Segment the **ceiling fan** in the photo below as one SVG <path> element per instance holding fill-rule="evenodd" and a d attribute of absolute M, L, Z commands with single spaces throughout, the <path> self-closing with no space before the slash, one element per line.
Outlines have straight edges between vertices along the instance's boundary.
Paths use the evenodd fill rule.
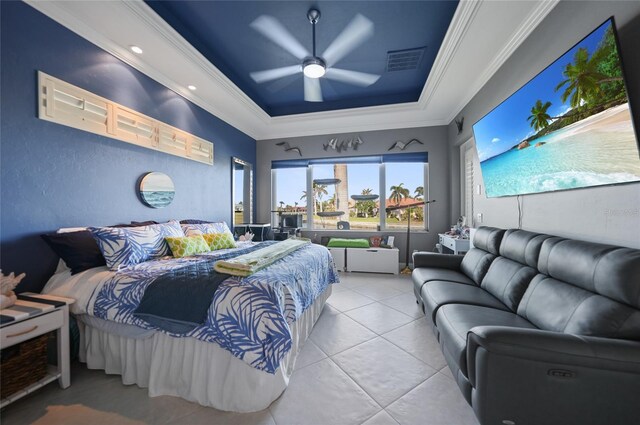
<path fill-rule="evenodd" d="M 329 79 L 363 87 L 371 86 L 379 79 L 380 75 L 342 69 L 333 67 L 338 62 L 362 43 L 373 35 L 373 22 L 358 13 L 354 18 L 334 41 L 327 48 L 320 57 L 316 53 L 316 25 L 320 18 L 320 12 L 316 9 L 309 9 L 307 17 L 312 25 L 313 45 L 311 54 L 275 17 L 261 15 L 249 25 L 255 30 L 290 53 L 301 61 L 300 64 L 250 73 L 251 78 L 257 83 L 263 83 L 299 73 L 304 73 L 304 100 L 310 102 L 322 102 L 323 98 L 319 78 L 323 77 Z"/>

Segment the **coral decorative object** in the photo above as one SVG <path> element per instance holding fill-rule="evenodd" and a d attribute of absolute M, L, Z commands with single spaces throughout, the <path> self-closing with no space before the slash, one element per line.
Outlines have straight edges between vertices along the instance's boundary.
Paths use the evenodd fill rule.
<path fill-rule="evenodd" d="M 5 308 L 9 307 L 14 304 L 17 298 L 13 290 L 18 284 L 27 274 L 23 273 L 17 276 L 13 272 L 10 274 L 5 276 L 0 269 L 0 308 Z"/>
<path fill-rule="evenodd" d="M 254 236 L 254 234 L 250 232 L 246 232 L 245 235 L 242 235 L 239 237 L 239 241 L 248 242 L 252 240 Z"/>

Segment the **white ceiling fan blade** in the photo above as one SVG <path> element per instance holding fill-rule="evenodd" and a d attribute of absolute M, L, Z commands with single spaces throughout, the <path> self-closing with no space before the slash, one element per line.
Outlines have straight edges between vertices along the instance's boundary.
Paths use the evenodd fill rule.
<path fill-rule="evenodd" d="M 307 49 L 275 18 L 266 15 L 262 15 L 255 20 L 250 25 L 251 27 L 276 44 L 280 46 L 297 58 L 301 60 L 310 55 Z"/>
<path fill-rule="evenodd" d="M 362 15 L 358 14 L 354 18 L 340 34 L 329 46 L 322 55 L 328 66 L 332 66 L 367 39 L 373 35 L 374 31 L 374 24 L 367 18 Z"/>
<path fill-rule="evenodd" d="M 302 69 L 300 65 L 287 66 L 289 67 L 276 68 L 262 71 L 258 71 L 250 73 L 251 78 L 257 83 L 261 83 L 277 79 L 291 75 L 295 74 L 302 71 Z"/>
<path fill-rule="evenodd" d="M 310 78 L 305 76 L 304 79 L 304 100 L 310 102 L 321 102 L 323 101 L 321 88 L 319 79 Z"/>
<path fill-rule="evenodd" d="M 380 75 L 372 74 L 361 72 L 341 69 L 335 68 L 330 68 L 326 70 L 324 77 L 337 81 L 341 82 L 360 86 L 365 87 L 369 86 L 375 83 L 380 77 Z"/>

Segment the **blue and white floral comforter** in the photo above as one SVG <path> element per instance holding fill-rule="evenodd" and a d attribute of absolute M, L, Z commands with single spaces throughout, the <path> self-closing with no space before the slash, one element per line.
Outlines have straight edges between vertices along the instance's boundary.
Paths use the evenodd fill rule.
<path fill-rule="evenodd" d="M 164 333 L 178 337 L 193 337 L 203 341 L 216 343 L 255 368 L 274 374 L 282 359 L 291 348 L 292 341 L 290 327 L 328 286 L 339 281 L 338 273 L 327 249 L 319 245 L 309 244 L 270 266 L 248 277 L 229 277 L 220 285 L 215 293 L 204 324 L 185 334 Z M 220 259 L 242 254 L 247 251 L 247 247 L 211 252 L 197 256 L 178 259 L 160 259 L 149 261 L 122 269 L 114 273 L 92 296 L 93 311 L 88 313 L 99 318 L 149 329 L 158 329 L 134 315 L 147 287 L 158 277 L 170 270 L 174 270 L 201 261 L 210 261 L 211 257 Z"/>

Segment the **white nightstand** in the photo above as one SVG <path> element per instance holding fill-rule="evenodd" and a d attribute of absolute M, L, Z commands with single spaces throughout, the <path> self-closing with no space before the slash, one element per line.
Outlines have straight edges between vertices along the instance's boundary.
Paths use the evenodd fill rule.
<path fill-rule="evenodd" d="M 449 236 L 445 234 L 439 234 L 439 243 L 444 247 L 452 250 L 454 254 L 459 254 L 464 253 L 470 250 L 470 239 L 464 239 L 454 238 Z"/>
<path fill-rule="evenodd" d="M 66 388 L 70 386 L 69 320 L 69 307 L 75 300 L 58 296 L 30 293 L 23 293 L 18 295 L 19 298 L 13 306 L 0 310 L 0 348 L 4 349 L 19 343 L 55 330 L 57 331 L 57 351 L 58 363 L 57 367 L 50 366 L 47 375 L 37 382 L 23 389 L 0 401 L 0 409 L 28 394 L 57 379 L 61 388 Z"/>

